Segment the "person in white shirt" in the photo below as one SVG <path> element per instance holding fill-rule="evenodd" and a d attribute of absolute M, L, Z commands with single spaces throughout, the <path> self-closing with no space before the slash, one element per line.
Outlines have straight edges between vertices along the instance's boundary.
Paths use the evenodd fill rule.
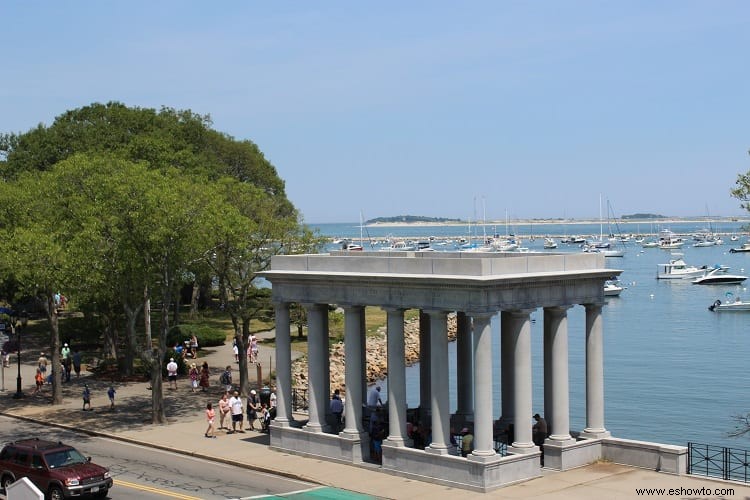
<path fill-rule="evenodd" d="M 243 403 L 238 391 L 234 391 L 233 395 L 229 400 L 229 404 L 231 408 L 232 418 L 232 430 L 227 432 L 232 433 L 237 432 L 244 433 L 244 430 L 242 430 L 243 414 Z M 237 426 L 239 423 L 239 430 L 237 430 Z"/>
<path fill-rule="evenodd" d="M 370 390 L 367 396 L 367 405 L 369 409 L 374 409 L 383 405 L 382 400 L 380 396 L 381 386 L 377 385 Z"/>
<path fill-rule="evenodd" d="M 178 366 L 174 359 L 175 358 L 171 358 L 166 368 L 167 368 L 168 379 L 170 384 L 170 388 L 177 390 L 177 376 Z"/>

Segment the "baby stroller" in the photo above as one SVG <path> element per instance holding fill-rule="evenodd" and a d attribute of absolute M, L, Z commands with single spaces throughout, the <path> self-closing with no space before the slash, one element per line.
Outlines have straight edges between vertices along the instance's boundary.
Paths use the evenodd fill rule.
<path fill-rule="evenodd" d="M 266 409 L 260 414 L 261 432 L 266 433 L 270 433 L 271 412 Z"/>
<path fill-rule="evenodd" d="M 183 350 L 185 359 L 186 358 L 193 358 L 193 353 L 191 350 L 190 340 L 186 340 L 183 342 L 184 346 L 184 350 Z"/>

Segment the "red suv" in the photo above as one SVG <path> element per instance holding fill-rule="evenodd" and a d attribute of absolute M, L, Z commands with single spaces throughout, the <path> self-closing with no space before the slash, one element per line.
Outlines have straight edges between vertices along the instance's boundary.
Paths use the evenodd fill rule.
<path fill-rule="evenodd" d="M 104 498 L 113 482 L 108 469 L 93 463 L 74 448 L 59 442 L 48 441 L 35 438 L 16 441 L 6 445 L 0 453 L 0 485 L 6 493 L 7 487 L 18 479 L 26 477 L 30 480 L 51 500 L 57 500 L 85 495 L 93 495 Z"/>

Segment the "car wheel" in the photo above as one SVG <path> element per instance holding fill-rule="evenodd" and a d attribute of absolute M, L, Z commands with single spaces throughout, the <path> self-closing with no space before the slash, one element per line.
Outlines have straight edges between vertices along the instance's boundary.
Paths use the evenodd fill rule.
<path fill-rule="evenodd" d="M 51 500 L 64 500 L 64 495 L 63 490 L 58 486 L 54 485 L 49 488 L 48 495 L 48 499 Z"/>
<path fill-rule="evenodd" d="M 104 498 L 106 497 L 108 493 L 108 489 L 104 488 L 106 489 L 100 489 L 94 496 L 98 498 Z"/>
<path fill-rule="evenodd" d="M 0 483 L 0 487 L 7 495 L 7 489 L 14 481 L 12 477 L 8 475 L 4 475 L 1 480 Z"/>

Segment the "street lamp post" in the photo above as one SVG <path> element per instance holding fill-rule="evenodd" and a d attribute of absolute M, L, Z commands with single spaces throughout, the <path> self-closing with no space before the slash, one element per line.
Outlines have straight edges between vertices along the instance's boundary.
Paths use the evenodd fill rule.
<path fill-rule="evenodd" d="M 17 389 L 16 393 L 12 398 L 17 399 L 24 398 L 24 394 L 22 390 L 21 363 L 21 332 L 28 322 L 28 314 L 23 310 L 17 319 L 15 315 L 11 317 L 11 329 L 12 333 L 17 333 L 18 338 L 17 341 L 17 364 L 18 368 L 17 377 Z M 16 328 L 18 318 L 20 319 L 20 324 L 18 328 Z"/>

